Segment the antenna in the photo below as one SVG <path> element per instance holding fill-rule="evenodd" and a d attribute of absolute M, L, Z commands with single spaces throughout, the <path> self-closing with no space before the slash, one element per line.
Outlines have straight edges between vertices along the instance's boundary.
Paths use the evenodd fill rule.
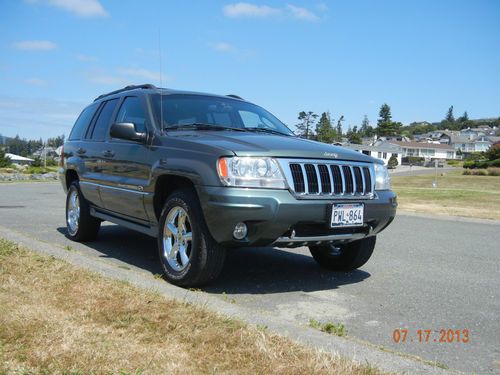
<path fill-rule="evenodd" d="M 162 102 L 163 104 L 162 95 L 162 90 L 163 86 L 162 79 L 162 60 L 161 39 L 161 30 L 159 27 L 158 34 L 158 43 L 159 55 L 160 75 L 160 130 L 163 130 L 163 108 Z"/>

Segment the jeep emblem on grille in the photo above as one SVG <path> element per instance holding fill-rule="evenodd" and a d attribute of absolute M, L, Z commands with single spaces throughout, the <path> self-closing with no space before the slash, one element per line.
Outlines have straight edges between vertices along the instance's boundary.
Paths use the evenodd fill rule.
<path fill-rule="evenodd" d="M 326 157 L 338 158 L 338 154 L 336 153 L 326 152 L 325 151 L 323 155 Z"/>

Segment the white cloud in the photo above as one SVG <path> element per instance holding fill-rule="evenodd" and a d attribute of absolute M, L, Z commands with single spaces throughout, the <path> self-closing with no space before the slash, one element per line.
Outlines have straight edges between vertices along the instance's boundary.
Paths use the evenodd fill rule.
<path fill-rule="evenodd" d="M 99 1 L 100 0 L 29 0 L 26 2 L 33 4 L 37 3 L 41 3 L 65 10 L 74 14 L 81 17 L 103 17 L 108 15 L 108 13 Z"/>
<path fill-rule="evenodd" d="M 232 18 L 248 17 L 261 18 L 266 18 L 282 16 L 288 18 L 311 22 L 320 20 L 320 17 L 310 10 L 290 4 L 280 8 L 278 7 L 273 7 L 266 5 L 259 5 L 243 2 L 229 4 L 223 7 L 223 12 L 225 16 Z M 325 11 L 326 10 L 325 6 L 319 7 Z"/>
<path fill-rule="evenodd" d="M 223 11 L 225 15 L 232 18 L 243 17 L 265 17 L 274 16 L 278 15 L 282 13 L 282 9 L 275 8 L 265 5 L 258 5 L 242 2 L 231 4 L 224 6 Z"/>
<path fill-rule="evenodd" d="M 76 54 L 76 59 L 83 62 L 95 62 L 99 60 L 97 57 L 93 56 L 92 56 L 81 54 L 77 55 Z"/>
<path fill-rule="evenodd" d="M 57 45 L 53 42 L 46 40 L 28 40 L 26 41 L 20 41 L 13 44 L 14 48 L 21 50 L 30 51 L 48 51 L 57 48 Z"/>
<path fill-rule="evenodd" d="M 45 86 L 47 85 L 47 81 L 43 80 L 44 79 L 34 78 L 24 79 L 24 83 L 34 86 Z"/>
<path fill-rule="evenodd" d="M 160 80 L 160 73 L 156 71 L 153 71 L 142 68 L 132 67 L 127 68 L 120 68 L 115 71 L 110 73 L 102 69 L 96 68 L 87 71 L 85 74 L 90 82 L 94 84 L 112 86 L 123 86 L 132 84 L 147 83 L 159 84 Z M 170 77 L 163 76 L 162 79 L 163 82 L 170 80 Z"/>
<path fill-rule="evenodd" d="M 216 51 L 221 52 L 229 52 L 233 50 L 233 46 L 231 44 L 224 42 L 216 42 L 218 43 L 213 43 L 209 45 Z"/>
<path fill-rule="evenodd" d="M 168 78 L 164 77 L 160 77 L 160 72 L 154 71 L 149 70 L 141 68 L 123 68 L 118 70 L 118 73 L 125 76 L 135 77 L 139 78 L 143 78 L 150 81 L 159 82 L 160 78 L 164 78 L 162 79 L 165 80 Z"/>
<path fill-rule="evenodd" d="M 317 21 L 320 19 L 317 15 L 310 11 L 304 8 L 299 7 L 289 4 L 287 4 L 286 9 L 291 13 L 292 17 L 300 20 L 311 21 Z"/>

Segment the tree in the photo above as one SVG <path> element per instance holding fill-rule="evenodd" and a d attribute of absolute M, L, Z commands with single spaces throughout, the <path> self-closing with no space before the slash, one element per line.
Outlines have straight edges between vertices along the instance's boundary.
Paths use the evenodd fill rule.
<path fill-rule="evenodd" d="M 381 107 L 379 113 L 379 118 L 377 121 L 377 127 L 376 131 L 379 136 L 385 136 L 398 135 L 402 126 L 401 122 L 392 122 L 392 116 L 390 106 L 385 102 Z"/>
<path fill-rule="evenodd" d="M 300 123 L 296 125 L 297 130 L 299 134 L 298 135 L 304 138 L 308 139 L 312 137 L 314 135 L 312 129 L 311 129 L 315 122 L 318 115 L 312 112 L 313 111 L 307 111 L 309 112 L 302 111 L 301 113 L 300 111 L 298 118 L 301 122 Z"/>
<path fill-rule="evenodd" d="M 362 121 L 361 126 L 359 132 L 360 137 L 373 137 L 375 133 L 373 128 L 374 127 L 370 126 L 369 121 L 367 115 L 365 115 Z"/>
<path fill-rule="evenodd" d="M 454 123 L 455 122 L 455 118 L 453 113 L 454 109 L 453 105 L 451 105 L 448 110 L 445 119 L 445 121 L 450 123 Z"/>
<path fill-rule="evenodd" d="M 388 162 L 388 168 L 391 169 L 395 169 L 399 163 L 398 162 L 397 157 L 393 155 L 394 156 L 391 156 Z"/>
<path fill-rule="evenodd" d="M 360 133 L 358 131 L 357 126 L 354 126 L 352 129 L 349 127 L 347 134 L 346 133 L 349 142 L 353 144 L 362 144 L 362 141 Z"/>
<path fill-rule="evenodd" d="M 459 123 L 460 122 L 464 122 L 469 121 L 469 117 L 467 111 L 465 111 L 462 116 L 458 118 Z"/>
<path fill-rule="evenodd" d="M 337 141 L 342 141 L 343 132 L 342 131 L 342 122 L 344 121 L 344 117 L 342 114 L 337 122 L 336 130 L 337 136 Z"/>
<path fill-rule="evenodd" d="M 323 112 L 321 116 L 319 121 L 316 126 L 316 140 L 320 142 L 329 143 L 333 143 L 336 137 L 336 132 L 333 127 L 331 123 L 330 112 Z"/>
<path fill-rule="evenodd" d="M 5 168 L 10 166 L 11 165 L 11 161 L 10 158 L 5 155 L 5 150 L 1 148 L 0 149 L 0 168 Z"/>

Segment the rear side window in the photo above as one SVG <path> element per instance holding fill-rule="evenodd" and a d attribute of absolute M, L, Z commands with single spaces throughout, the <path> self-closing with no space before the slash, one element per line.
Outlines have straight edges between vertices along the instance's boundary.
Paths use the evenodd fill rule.
<path fill-rule="evenodd" d="M 82 111 L 82 112 L 75 123 L 71 132 L 68 139 L 69 141 L 82 139 L 87 129 L 90 124 L 98 106 L 96 102 L 96 104 L 91 105 Z"/>
<path fill-rule="evenodd" d="M 92 133 L 91 139 L 97 141 L 103 141 L 106 137 L 106 135 L 110 125 L 111 119 L 118 101 L 118 99 L 113 99 L 104 103 L 104 104 L 95 123 L 94 129 Z"/>
<path fill-rule="evenodd" d="M 134 123 L 137 132 L 146 132 L 145 119 L 145 113 L 140 101 L 138 97 L 126 97 L 118 113 L 116 122 L 127 123 Z"/>

